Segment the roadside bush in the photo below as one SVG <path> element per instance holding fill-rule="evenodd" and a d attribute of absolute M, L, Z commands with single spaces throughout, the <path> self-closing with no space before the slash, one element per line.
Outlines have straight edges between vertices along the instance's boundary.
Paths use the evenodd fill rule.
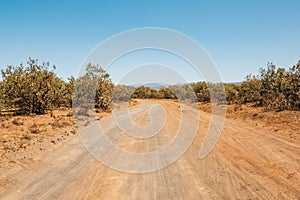
<path fill-rule="evenodd" d="M 153 89 L 149 88 L 151 87 L 140 86 L 135 89 L 131 96 L 132 99 L 139 98 L 144 99 L 148 99 L 152 98 L 157 99 L 175 99 L 177 98 L 174 93 L 173 90 L 174 89 L 172 85 L 169 89 L 168 87 L 160 88 L 159 90 Z"/>
<path fill-rule="evenodd" d="M 110 75 L 98 65 L 92 65 L 90 62 L 86 67 L 84 74 L 76 79 L 73 92 L 74 92 L 73 96 L 72 103 L 73 108 L 78 108 L 82 110 L 90 110 L 94 108 L 99 109 L 103 109 L 101 110 L 107 111 L 111 110 L 112 93 L 113 89 L 113 83 L 111 82 Z"/>
<path fill-rule="evenodd" d="M 252 76 L 251 74 L 247 76 L 246 75 L 246 80 L 241 83 L 240 88 L 237 99 L 238 104 L 239 103 L 255 103 L 255 105 L 260 106 L 262 106 L 262 81 L 256 76 Z"/>
<path fill-rule="evenodd" d="M 267 68 L 265 69 L 261 68 L 258 76 L 247 76 L 246 80 L 242 84 L 239 93 L 240 102 L 243 103 L 253 102 L 255 105 L 262 106 L 267 110 L 275 110 L 279 111 L 286 110 L 300 110 L 300 60 L 297 64 L 292 67 L 287 71 L 283 68 L 277 68 L 273 63 L 268 63 Z"/>
<path fill-rule="evenodd" d="M 229 104 L 233 104 L 238 103 L 238 99 L 239 95 L 240 87 L 238 84 L 224 84 L 225 88 L 226 98 L 226 102 Z"/>
<path fill-rule="evenodd" d="M 197 99 L 195 98 L 197 98 L 192 86 L 192 84 L 185 84 L 183 85 L 175 85 L 169 86 L 170 89 L 173 93 L 176 98 L 176 99 L 181 100 L 186 100 L 188 99 L 192 101 L 196 101 Z"/>
<path fill-rule="evenodd" d="M 207 86 L 206 82 L 202 81 L 203 82 L 192 83 L 191 85 L 196 95 L 197 95 L 198 101 L 207 103 L 210 102 L 210 95 L 209 90 Z"/>
<path fill-rule="evenodd" d="M 122 85 L 116 85 L 115 87 L 114 85 L 112 99 L 115 102 L 126 102 L 130 100 L 131 99 L 131 95 L 134 93 L 135 89 L 136 88 L 132 86 Z"/>
<path fill-rule="evenodd" d="M 1 86 L 1 96 L 5 108 L 10 109 L 17 109 L 20 114 L 27 114 L 31 113 L 40 114 L 44 114 L 47 109 L 51 109 L 55 106 L 59 106 L 59 104 L 61 97 L 61 92 L 63 81 L 57 77 L 54 71 L 56 66 L 53 66 L 51 70 L 49 63 L 38 64 L 38 60 L 33 59 L 29 59 L 27 63 L 27 68 L 22 64 L 16 67 L 12 66 L 8 66 L 5 70 L 2 70 L 2 76 L 3 80 Z"/>

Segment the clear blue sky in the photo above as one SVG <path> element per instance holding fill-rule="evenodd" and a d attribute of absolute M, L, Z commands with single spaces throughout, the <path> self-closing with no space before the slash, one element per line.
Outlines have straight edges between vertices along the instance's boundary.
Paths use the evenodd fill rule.
<path fill-rule="evenodd" d="M 79 67 L 88 54 L 96 45 L 110 36 L 129 29 L 141 27 L 160 27 L 173 29 L 188 35 L 193 38 L 205 48 L 218 67 L 224 81 L 241 81 L 248 73 L 257 73 L 259 67 L 264 67 L 269 60 L 281 67 L 289 67 L 296 63 L 300 58 L 300 1 L 284 0 L 280 1 L 274 0 L 267 1 L 263 0 L 251 1 L 199 1 L 98 1 L 91 0 L 83 1 L 62 1 L 54 0 L 44 1 L 0 0 L 0 59 L 1 70 L 10 64 L 16 65 L 27 60 L 29 56 L 37 58 L 41 61 L 49 61 L 57 66 L 57 74 L 61 77 L 65 78 L 71 75 L 76 75 Z"/>

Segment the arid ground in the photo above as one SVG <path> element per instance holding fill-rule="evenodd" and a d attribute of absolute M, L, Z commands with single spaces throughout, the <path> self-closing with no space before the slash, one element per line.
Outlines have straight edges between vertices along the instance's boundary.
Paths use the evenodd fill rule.
<path fill-rule="evenodd" d="M 0 181 L 0 199 L 99 199 L 103 200 L 124 199 L 148 200 L 159 199 L 266 199 L 300 199 L 300 147 L 299 112 L 285 111 L 277 113 L 273 112 L 263 112 L 257 108 L 247 107 L 237 109 L 233 106 L 229 106 L 227 116 L 221 137 L 212 152 L 203 159 L 199 159 L 199 151 L 210 122 L 210 113 L 201 111 L 199 128 L 196 136 L 191 146 L 183 156 L 168 167 L 151 173 L 137 174 L 127 173 L 114 170 L 102 164 L 91 156 L 84 147 L 75 130 L 69 111 L 54 113 L 55 117 L 45 116 L 17 117 L 2 117 L 1 128 L 1 158 Z M 134 140 L 118 129 L 112 129 L 111 134 L 119 134 L 121 139 L 114 141 L 118 146 L 131 152 L 148 151 L 157 149 L 171 141 L 179 127 L 182 113 L 178 102 L 169 100 L 145 100 L 134 106 L 130 107 L 133 113 L 139 110 L 133 119 L 137 124 L 143 125 L 149 123 L 149 104 L 157 103 L 163 106 L 167 119 L 165 125 L 160 134 L 148 140 Z M 111 122 L 111 116 L 107 114 L 98 118 L 100 123 L 104 127 L 109 127 Z M 88 131 L 90 124 L 86 123 L 86 130 Z M 183 113 L 189 116 L 189 110 Z M 206 105 L 201 105 L 205 111 Z"/>

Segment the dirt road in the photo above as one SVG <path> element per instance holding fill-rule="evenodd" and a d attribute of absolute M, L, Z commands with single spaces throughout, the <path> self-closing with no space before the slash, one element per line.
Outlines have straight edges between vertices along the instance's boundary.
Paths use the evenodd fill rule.
<path fill-rule="evenodd" d="M 31 161 L 7 170 L 0 175 L 5 178 L 0 182 L 0 199 L 99 199 L 103 200 L 124 199 L 150 200 L 157 199 L 253 199 L 300 199 L 300 143 L 291 143 L 265 129 L 254 127 L 250 127 L 233 120 L 226 119 L 224 129 L 219 141 L 211 153 L 205 159 L 199 160 L 199 151 L 210 122 L 210 114 L 201 112 L 199 129 L 193 143 L 186 153 L 168 167 L 154 172 L 139 174 L 121 172 L 110 168 L 102 164 L 88 153 L 76 135 L 61 145 L 35 156 Z M 175 101 L 158 101 L 163 108 L 163 112 L 167 119 L 159 134 L 148 138 L 134 139 L 117 128 L 111 122 L 111 116 L 101 119 L 100 123 L 103 128 L 109 130 L 108 136 L 118 147 L 134 153 L 149 152 L 159 149 L 170 142 L 180 127 L 180 121 L 182 117 L 180 107 Z M 157 109 L 158 116 L 154 113 L 150 114 L 153 102 L 144 101 L 138 106 L 131 108 L 133 114 L 132 118 L 140 127 L 162 116 L 161 110 Z M 96 149 L 103 144 L 89 136 L 85 138 L 87 143 Z M 111 162 L 116 159 L 123 160 L 116 155 L 106 159 Z M 189 110 L 184 113 L 189 116 Z M 89 127 L 85 129 L 88 135 Z"/>

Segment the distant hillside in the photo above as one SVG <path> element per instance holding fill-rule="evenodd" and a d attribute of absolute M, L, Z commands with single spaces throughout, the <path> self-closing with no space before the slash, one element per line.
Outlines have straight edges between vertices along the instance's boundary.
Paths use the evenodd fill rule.
<path fill-rule="evenodd" d="M 131 86 L 137 87 L 142 86 L 148 87 L 152 89 L 159 90 L 159 89 L 164 87 L 168 87 L 170 85 L 163 83 L 138 83 L 140 84 L 135 84 Z"/>

